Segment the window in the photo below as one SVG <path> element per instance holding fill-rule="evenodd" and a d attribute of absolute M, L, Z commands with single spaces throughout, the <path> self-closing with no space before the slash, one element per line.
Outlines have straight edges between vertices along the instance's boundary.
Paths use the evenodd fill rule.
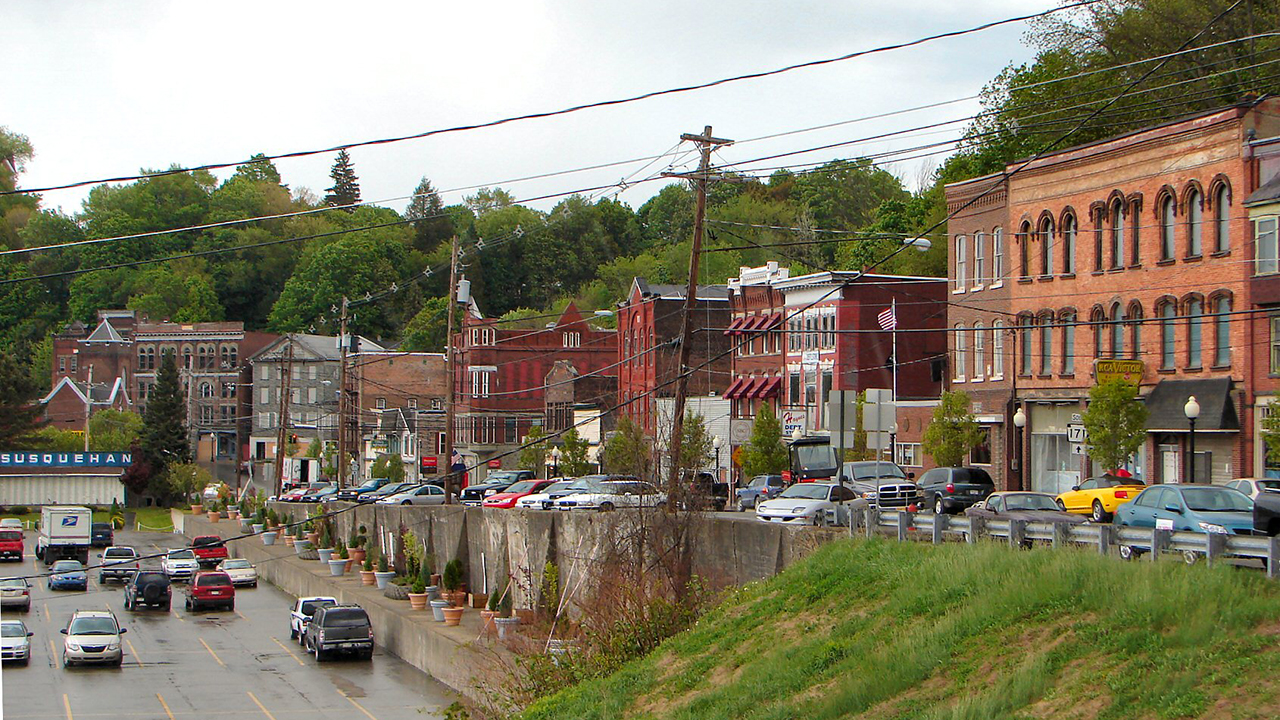
<path fill-rule="evenodd" d="M 1049 276 L 1053 274 L 1053 249 L 1054 224 L 1052 218 L 1044 218 L 1041 222 L 1039 236 L 1041 248 L 1041 276 Z"/>
<path fill-rule="evenodd" d="M 490 373 L 482 371 L 473 371 L 471 375 L 472 385 L 471 393 L 473 397 L 488 397 L 490 390 Z"/>
<path fill-rule="evenodd" d="M 1062 230 L 1063 256 L 1063 274 L 1074 274 L 1076 270 L 1076 221 L 1074 215 L 1068 215 L 1063 219 Z"/>
<path fill-rule="evenodd" d="M 1274 315 L 1270 317 L 1270 374 L 1280 374 L 1280 315 Z"/>
<path fill-rule="evenodd" d="M 956 279 L 955 291 L 959 292 L 965 289 L 967 282 L 967 237 L 963 235 L 957 235 L 955 240 L 956 246 Z"/>
<path fill-rule="evenodd" d="M 206 382 L 202 382 L 199 386 L 199 396 L 203 399 L 213 398 L 214 393 L 212 383 Z"/>
<path fill-rule="evenodd" d="M 1160 202 L 1160 224 L 1161 260 L 1171 260 L 1174 256 L 1175 201 L 1171 196 L 1166 195 Z"/>
<path fill-rule="evenodd" d="M 899 466 L 906 467 L 922 467 L 922 447 L 920 443 L 896 443 L 894 460 Z"/>
<path fill-rule="evenodd" d="M 75 373 L 78 369 L 78 354 L 74 354 L 70 356 L 70 370 Z"/>
<path fill-rule="evenodd" d="M 1229 297 L 1224 296 L 1216 298 L 1214 310 L 1216 316 L 1214 322 L 1215 344 L 1214 367 L 1225 367 L 1230 365 L 1230 323 L 1231 301 Z"/>
<path fill-rule="evenodd" d="M 1104 312 L 1101 307 L 1095 306 L 1090 316 L 1090 324 L 1093 336 L 1093 358 L 1099 358 L 1103 357 L 1106 318 Z"/>
<path fill-rule="evenodd" d="M 577 348 L 581 346 L 581 332 L 565 332 L 562 337 L 563 347 L 568 348 Z"/>
<path fill-rule="evenodd" d="M 1053 325 L 1052 316 L 1041 316 L 1039 324 L 1040 346 L 1040 356 L 1039 371 L 1041 375 L 1046 375 L 1051 374 L 1052 370 L 1051 364 L 1052 360 L 1052 341 Z"/>
<path fill-rule="evenodd" d="M 307 402 L 311 404 L 316 404 L 318 399 L 318 388 L 314 387 L 308 387 L 307 390 Z"/>
<path fill-rule="evenodd" d="M 992 329 L 992 379 L 1002 379 L 1004 374 L 1004 325 L 1002 321 L 994 321 Z"/>
<path fill-rule="evenodd" d="M 1277 217 L 1272 216 L 1258 219 L 1255 224 L 1256 246 L 1256 274 L 1272 274 L 1280 272 L 1280 252 L 1277 241 Z"/>
<path fill-rule="evenodd" d="M 1129 214 L 1132 219 L 1130 237 L 1130 265 L 1135 266 L 1140 265 L 1141 261 L 1141 231 L 1142 227 L 1141 216 L 1141 208 L 1142 204 L 1141 197 L 1134 197 L 1129 202 Z"/>
<path fill-rule="evenodd" d="M 1031 241 L 1031 228 L 1030 223 L 1024 222 L 1020 228 L 1019 237 L 1020 259 L 1020 278 L 1025 279 L 1030 278 L 1029 251 L 1029 244 Z"/>
<path fill-rule="evenodd" d="M 1019 335 L 1020 351 L 1021 355 L 1020 362 L 1020 374 L 1028 376 L 1032 374 L 1032 346 L 1031 327 L 1033 320 L 1027 316 L 1019 320 L 1020 330 Z"/>
<path fill-rule="evenodd" d="M 966 350 L 966 340 L 963 323 L 955 325 L 955 336 L 954 340 L 955 346 L 954 377 L 956 381 L 963 382 L 965 378 L 965 372 L 968 365 L 968 356 Z"/>
<path fill-rule="evenodd" d="M 1202 332 L 1203 306 L 1201 300 L 1193 298 L 1187 302 L 1186 308 L 1188 331 L 1187 368 L 1202 368 Z"/>
<path fill-rule="evenodd" d="M 430 409 L 433 411 L 439 411 L 443 409 L 443 403 L 442 399 L 434 396 L 431 400 Z"/>
<path fill-rule="evenodd" d="M 213 419 L 213 407 L 206 405 L 200 405 L 199 412 L 200 422 L 203 424 L 211 423 Z"/>
<path fill-rule="evenodd" d="M 418 402 L 417 398 L 406 398 L 406 408 L 413 410 L 416 410 L 418 406 Z"/>
<path fill-rule="evenodd" d="M 1118 199 L 1112 203 L 1110 212 L 1111 216 L 1111 240 L 1110 244 L 1111 268 L 1115 269 L 1123 266 L 1123 243 L 1125 231 L 1125 211 L 1122 201 Z"/>
<path fill-rule="evenodd" d="M 974 265 L 973 274 L 975 286 L 984 286 L 986 279 L 986 237 L 984 233 L 980 231 L 975 234 L 974 241 Z"/>
<path fill-rule="evenodd" d="M 1176 308 L 1172 302 L 1167 302 L 1160 309 L 1161 355 L 1161 369 L 1173 369 L 1175 365 L 1175 326 Z"/>
<path fill-rule="evenodd" d="M 1004 271 L 1003 267 L 1004 247 L 1002 228 L 996 227 L 993 232 L 992 240 L 991 276 L 994 284 L 999 284 L 1003 281 Z"/>
<path fill-rule="evenodd" d="M 197 353 L 197 365 L 198 369 L 208 369 L 209 361 L 208 347 L 202 344 L 203 345 L 198 346 Z"/>
<path fill-rule="evenodd" d="M 1230 194 L 1228 186 L 1224 183 L 1218 186 L 1214 202 L 1215 252 L 1225 252 L 1230 249 L 1229 228 L 1229 214 Z"/>
<path fill-rule="evenodd" d="M 1143 325 L 1142 321 L 1144 316 L 1141 304 L 1135 301 L 1129 306 L 1128 317 L 1131 328 L 1131 333 L 1130 351 L 1131 359 L 1141 359 L 1142 351 L 1142 329 Z"/>
<path fill-rule="evenodd" d="M 260 380 L 266 381 L 270 379 L 270 367 L 265 364 L 261 366 Z"/>
<path fill-rule="evenodd" d="M 1074 313 L 1067 313 L 1061 317 L 1063 349 L 1062 354 L 1061 372 L 1065 375 L 1074 375 L 1075 333 L 1075 327 L 1076 317 Z"/>
<path fill-rule="evenodd" d="M 220 396 L 224 399 L 233 399 L 236 395 L 236 384 L 232 382 L 223 382 L 221 385 L 221 391 Z"/>
<path fill-rule="evenodd" d="M 1103 242 L 1103 221 L 1105 213 L 1105 207 L 1099 205 L 1094 207 L 1091 211 L 1091 215 L 1094 226 L 1094 272 L 1100 272 L 1103 270 L 1104 263 Z"/>
<path fill-rule="evenodd" d="M 970 463 L 974 465 L 991 465 L 990 427 L 980 427 L 981 439 L 977 445 L 973 447 L 970 453 Z"/>
<path fill-rule="evenodd" d="M 1112 307 L 1110 319 L 1111 347 L 1111 357 L 1116 358 L 1120 358 L 1124 356 L 1124 332 L 1125 328 L 1124 321 L 1125 319 L 1123 311 L 1119 303 L 1115 303 Z"/>
<path fill-rule="evenodd" d="M 270 404 L 270 389 L 265 387 L 260 389 L 260 404 Z"/>
<path fill-rule="evenodd" d="M 67 366 L 67 360 L 66 356 L 59 356 L 58 360 L 59 370 L 60 373 L 65 373 Z"/>
<path fill-rule="evenodd" d="M 1202 255 L 1202 197 L 1198 190 L 1193 189 L 1187 197 L 1188 247 L 1188 257 L 1196 257 Z"/>
<path fill-rule="evenodd" d="M 799 373 L 790 373 L 788 397 L 788 403 L 792 406 L 797 406 L 800 404 L 801 384 L 801 379 Z"/>
<path fill-rule="evenodd" d="M 260 429 L 266 429 L 270 428 L 270 415 L 266 412 L 260 412 L 258 418 L 258 422 Z M 259 443 L 259 451 L 264 450 L 265 443 Z"/>
<path fill-rule="evenodd" d="M 301 388 L 292 388 L 290 394 L 290 402 L 293 404 L 299 404 L 301 401 Z"/>
<path fill-rule="evenodd" d="M 974 324 L 973 335 L 973 369 L 972 376 L 975 381 L 983 379 L 985 372 L 986 353 L 985 352 L 985 328 L 981 322 Z"/>

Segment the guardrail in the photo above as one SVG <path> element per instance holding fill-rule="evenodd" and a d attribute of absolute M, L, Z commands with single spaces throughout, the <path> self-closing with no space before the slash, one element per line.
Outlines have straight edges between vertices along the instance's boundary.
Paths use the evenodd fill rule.
<path fill-rule="evenodd" d="M 1189 563 L 1203 557 L 1209 565 L 1231 557 L 1261 560 L 1270 579 L 1280 576 L 1280 537 L 1188 532 L 1128 527 L 1106 524 L 1054 522 L 1029 522 L 1024 520 L 926 514 L 903 511 L 883 511 L 868 507 L 855 510 L 851 516 L 850 533 L 862 531 L 869 537 L 875 535 L 892 535 L 900 541 L 917 540 L 936 544 L 957 539 L 970 543 L 985 539 L 1005 542 L 1014 547 L 1026 547 L 1038 542 L 1050 544 L 1054 547 L 1081 546 L 1093 548 L 1105 556 L 1114 551 L 1126 558 L 1135 558 L 1148 553 L 1153 561 L 1165 553 L 1181 553 Z"/>

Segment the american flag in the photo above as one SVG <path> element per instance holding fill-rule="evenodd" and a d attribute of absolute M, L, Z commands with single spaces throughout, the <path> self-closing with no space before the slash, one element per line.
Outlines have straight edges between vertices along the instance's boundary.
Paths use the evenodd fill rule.
<path fill-rule="evenodd" d="M 878 323 L 881 329 L 886 331 L 896 329 L 896 315 L 895 310 L 892 306 L 878 314 Z"/>

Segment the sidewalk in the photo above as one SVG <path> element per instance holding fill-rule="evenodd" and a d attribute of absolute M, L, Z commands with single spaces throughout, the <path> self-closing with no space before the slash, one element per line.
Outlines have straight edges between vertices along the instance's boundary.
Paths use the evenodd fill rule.
<path fill-rule="evenodd" d="M 494 653 L 508 655 L 492 636 L 481 637 L 481 620 L 478 609 L 467 609 L 459 626 L 448 627 L 434 620 L 431 610 L 413 611 L 407 601 L 389 599 L 373 586 L 364 586 L 356 569 L 340 577 L 332 576 L 328 566 L 317 561 L 299 559 L 293 547 L 279 543 L 267 547 L 256 537 L 227 542 L 232 556 L 244 557 L 255 565 L 260 578 L 295 596 L 314 595 L 335 597 L 342 603 L 357 603 L 368 612 L 374 629 L 376 644 L 467 697 L 480 701 L 478 685 L 495 671 Z M 240 536 L 239 523 L 225 520 L 211 524 L 206 517 L 186 515 L 183 532 L 188 538 L 203 534 L 214 534 L 226 537 Z M 287 624 L 290 607 L 280 607 L 281 626 Z"/>

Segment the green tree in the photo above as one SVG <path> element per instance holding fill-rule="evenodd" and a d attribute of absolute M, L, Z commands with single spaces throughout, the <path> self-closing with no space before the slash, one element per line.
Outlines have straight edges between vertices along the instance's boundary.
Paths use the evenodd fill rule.
<path fill-rule="evenodd" d="M 25 442 L 25 449 L 50 452 L 72 452 L 84 450 L 84 443 L 83 436 L 70 430 L 46 426 L 40 428 L 34 432 L 29 441 Z"/>
<path fill-rule="evenodd" d="M 370 476 L 374 478 L 386 478 L 392 483 L 402 482 L 405 477 L 405 472 L 403 463 L 398 455 L 390 454 L 381 454 L 375 461 L 370 471 Z"/>
<path fill-rule="evenodd" d="M 448 297 L 435 297 L 427 300 L 419 311 L 403 329 L 401 349 L 411 352 L 443 352 L 446 344 L 446 331 L 448 304 Z M 455 332 L 461 331 L 462 311 L 455 313 Z"/>
<path fill-rule="evenodd" d="M 19 449 L 32 440 L 36 431 L 40 426 L 40 406 L 36 403 L 37 395 L 36 387 L 31 383 L 29 374 L 25 372 L 15 356 L 6 349 L 0 349 L 0 448 Z"/>
<path fill-rule="evenodd" d="M 752 435 L 742 454 L 742 465 L 744 476 L 748 478 L 763 474 L 779 474 L 788 468 L 789 458 L 788 451 L 783 441 L 780 422 L 774 413 L 769 403 L 763 403 L 753 423 Z"/>
<path fill-rule="evenodd" d="M 29 350 L 27 363 L 29 380 L 32 386 L 38 394 L 46 393 L 52 389 L 52 373 L 53 351 L 52 333 L 49 333 L 39 342 L 31 346 Z"/>
<path fill-rule="evenodd" d="M 712 462 L 713 448 L 712 438 L 706 427 L 704 415 L 687 411 L 682 426 L 682 437 L 680 459 L 680 469 L 682 473 L 691 473 L 704 469 Z"/>
<path fill-rule="evenodd" d="M 609 472 L 630 475 L 643 479 L 649 479 L 652 475 L 652 439 L 645 435 L 643 429 L 627 416 L 623 416 L 618 421 L 615 431 L 605 444 L 603 451 L 604 466 Z"/>
<path fill-rule="evenodd" d="M 969 451 L 981 443 L 984 435 L 971 410 L 971 403 L 967 394 L 961 391 L 948 391 L 943 393 L 922 438 L 922 450 L 933 458 L 935 464 L 941 467 L 952 467 L 961 465 Z"/>
<path fill-rule="evenodd" d="M 1141 447 L 1146 438 L 1146 423 L 1150 410 L 1138 397 L 1138 387 L 1121 379 L 1115 379 L 1096 385 L 1090 389 L 1088 407 L 1082 417 L 1088 437 L 1087 444 L 1091 458 L 1107 469 L 1119 468 Z"/>
<path fill-rule="evenodd" d="M 405 211 L 405 218 L 413 221 L 414 235 L 413 246 L 421 252 L 428 253 L 450 239 L 454 232 L 453 222 L 438 193 L 427 178 L 423 177 L 415 189 L 414 194 Z"/>
<path fill-rule="evenodd" d="M 164 353 L 156 382 L 149 395 L 143 416 L 143 426 L 140 445 L 144 457 L 156 472 L 162 472 L 170 465 L 190 462 L 191 455 L 186 424 L 185 404 L 178 378 L 177 366 L 174 353 Z"/>
<path fill-rule="evenodd" d="M 491 188 L 485 187 L 479 189 L 474 195 L 465 197 L 465 205 L 478 217 L 516 204 L 515 199 L 511 193 L 500 188 Z"/>
<path fill-rule="evenodd" d="M 90 431 L 90 449 L 98 451 L 120 451 L 127 450 L 140 441 L 143 428 L 143 418 L 135 413 L 106 408 L 93 413 L 89 423 Z"/>
<path fill-rule="evenodd" d="M 368 293 L 381 292 L 393 283 L 402 280 L 401 269 L 406 266 L 407 252 L 402 244 L 359 235 L 346 237 L 320 248 L 303 261 L 286 283 L 270 314 L 270 327 L 277 332 L 309 332 L 321 317 L 331 317 L 331 308 L 340 305 L 344 296 L 356 301 Z M 359 305 L 350 323 L 352 331 L 374 337 L 394 336 L 396 328 L 389 315 L 389 306 L 385 301 Z"/>
<path fill-rule="evenodd" d="M 171 464 L 164 471 L 162 477 L 164 490 L 169 494 L 177 497 L 184 502 L 196 503 L 199 499 L 199 492 L 215 480 L 208 470 L 192 462 L 186 461 Z"/>
<path fill-rule="evenodd" d="M 327 190 L 323 203 L 328 206 L 347 206 L 360 202 L 360 187 L 349 155 L 345 149 L 339 151 L 335 162 L 331 169 L 330 176 L 335 184 Z M 346 210 L 352 211 L 353 207 Z"/>
<path fill-rule="evenodd" d="M 523 441 L 526 446 L 522 448 L 518 459 L 518 465 L 521 469 L 530 470 L 539 476 L 546 472 L 548 447 L 544 439 L 545 433 L 542 426 L 536 425 L 530 428 Z"/>
<path fill-rule="evenodd" d="M 588 442 L 580 436 L 575 427 L 571 428 L 561 436 L 562 441 L 561 454 L 559 461 L 560 475 L 568 477 L 579 477 L 587 474 L 590 470 L 590 463 L 587 456 L 589 448 Z"/>
<path fill-rule="evenodd" d="M 34 156 L 34 150 L 27 137 L 10 131 L 5 126 L 0 126 L 0 191 L 10 191 L 18 189 L 18 175 L 24 171 L 26 162 Z M 16 248 L 20 245 L 18 233 L 26 223 L 28 218 L 38 208 L 38 196 L 23 194 L 0 196 L 0 247 Z"/>

